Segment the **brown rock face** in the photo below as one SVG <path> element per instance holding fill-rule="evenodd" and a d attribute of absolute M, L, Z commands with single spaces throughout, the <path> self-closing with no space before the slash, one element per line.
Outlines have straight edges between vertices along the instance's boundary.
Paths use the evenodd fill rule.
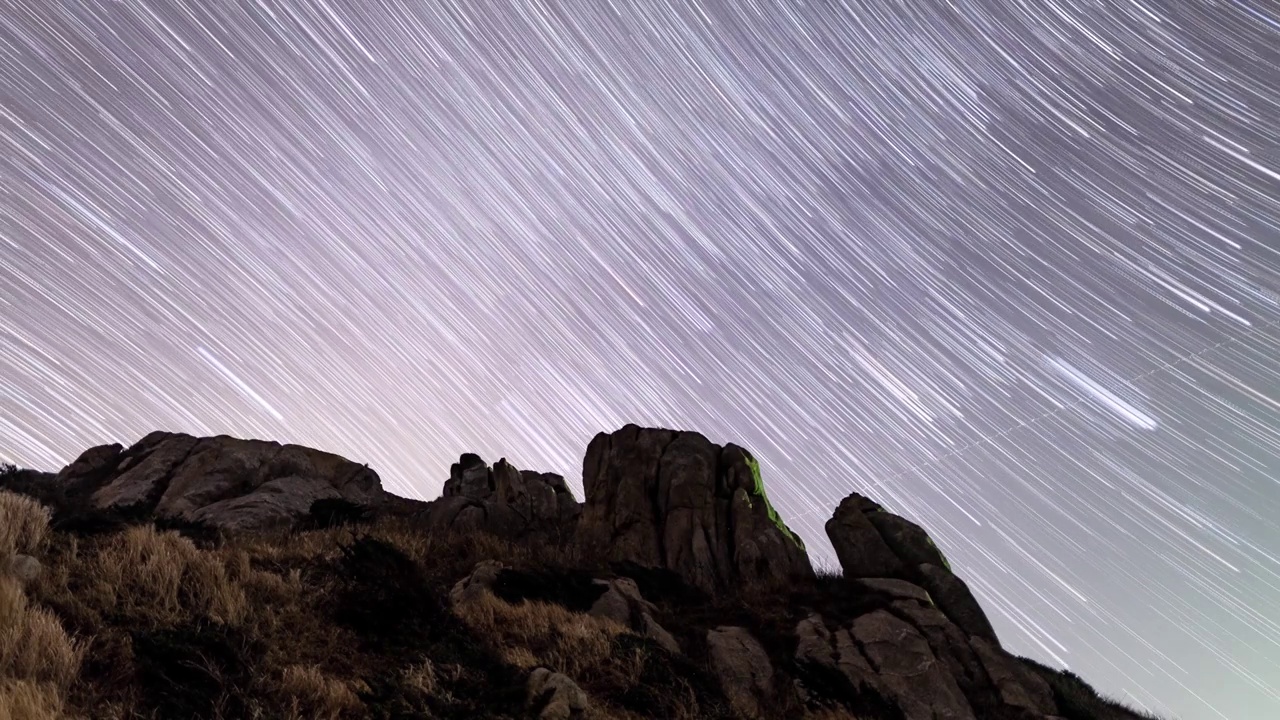
<path fill-rule="evenodd" d="M 628 425 L 612 434 L 597 434 L 588 447 L 583 466 L 585 505 L 579 527 L 579 542 L 609 548 L 610 559 L 669 569 L 680 575 L 686 582 L 707 592 L 728 591 L 754 583 L 784 583 L 799 578 L 812 578 L 813 572 L 802 542 L 786 527 L 767 502 L 754 458 L 741 447 L 716 445 L 701 434 Z"/>
<path fill-rule="evenodd" d="M 159 432 L 150 434 L 126 450 L 115 444 L 90 449 L 61 471 L 54 481 L 89 495 L 93 505 L 101 509 L 132 510 L 158 517 L 196 522 L 231 530 L 257 529 L 290 524 L 306 515 L 314 499 L 341 498 L 362 506 L 377 508 L 385 497 L 378 476 L 367 467 L 329 453 L 299 446 L 222 436 L 202 438 L 181 434 Z"/>
<path fill-rule="evenodd" d="M 516 539 L 539 533 L 548 538 L 570 537 L 582 507 L 574 498 L 563 478 L 557 474 L 518 470 L 502 458 L 490 468 L 478 455 L 469 453 L 461 456 L 451 469 L 450 477 L 445 483 L 441 498 L 427 504 L 426 514 L 428 525 L 434 532 L 457 533 L 486 532 L 502 537 Z"/>
<path fill-rule="evenodd" d="M 738 716 L 747 720 L 754 720 L 764 717 L 763 710 L 775 694 L 774 685 L 774 671 L 767 653 L 757 640 L 743 627 L 723 626 L 708 631 L 707 642 L 710 664 L 730 705 Z"/>
<path fill-rule="evenodd" d="M 852 493 L 842 501 L 825 527 L 846 578 L 858 580 L 873 578 L 880 584 L 886 579 L 905 579 L 927 591 L 932 602 L 967 634 L 996 640 L 996 635 L 987 617 L 965 583 L 951 572 L 945 558 L 924 530 L 915 523 L 886 511 L 878 504 L 856 493 Z"/>

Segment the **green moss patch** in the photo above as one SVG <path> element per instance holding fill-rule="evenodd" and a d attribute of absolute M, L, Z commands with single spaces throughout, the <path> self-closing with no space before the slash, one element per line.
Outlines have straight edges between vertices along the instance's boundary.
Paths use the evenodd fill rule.
<path fill-rule="evenodd" d="M 801 549 L 805 549 L 804 542 L 788 528 L 781 519 L 769 501 L 762 482 L 760 469 L 758 461 L 749 454 L 744 453 L 747 463 L 751 470 L 754 483 L 753 495 L 759 496 L 764 503 L 769 519 L 776 525 L 781 532 Z"/>

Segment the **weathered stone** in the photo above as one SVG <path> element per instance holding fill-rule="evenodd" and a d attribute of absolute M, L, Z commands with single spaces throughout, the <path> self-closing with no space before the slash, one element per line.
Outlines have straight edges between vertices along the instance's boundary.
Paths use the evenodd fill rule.
<path fill-rule="evenodd" d="M 970 643 L 987 674 L 997 689 L 1003 702 L 1007 705 L 1026 709 L 1038 713 L 1052 715 L 1058 711 L 1052 691 L 1047 682 L 1001 649 L 998 645 L 980 637 L 970 638 Z"/>
<path fill-rule="evenodd" d="M 764 717 L 775 692 L 773 667 L 765 650 L 755 638 L 744 628 L 722 626 L 708 631 L 707 640 L 711 666 L 730 705 L 739 717 L 751 720 Z"/>
<path fill-rule="evenodd" d="M 35 581 L 43 571 L 43 565 L 35 558 L 29 555 L 21 554 L 15 554 L 10 557 L 6 563 L 6 572 L 21 584 L 26 585 Z"/>
<path fill-rule="evenodd" d="M 538 667 L 530 674 L 526 688 L 528 705 L 539 713 L 537 717 L 541 720 L 567 720 L 584 717 L 590 707 L 589 697 L 571 678 L 544 667 Z"/>
<path fill-rule="evenodd" d="M 83 457 L 59 474 L 71 477 L 102 472 L 103 465 L 110 468 L 91 495 L 96 506 L 105 509 L 139 509 L 160 518 L 171 518 L 203 523 L 229 530 L 247 530 L 289 525 L 305 517 L 315 499 L 341 498 L 362 507 L 377 508 L 386 496 L 375 471 L 336 455 L 300 446 L 222 436 L 202 438 L 179 434 L 153 433 L 122 453 L 111 450 L 112 446 L 97 449 L 95 458 Z"/>
<path fill-rule="evenodd" d="M 844 577 L 853 579 L 864 578 L 903 577 L 906 573 L 906 567 L 881 536 L 864 511 L 869 501 L 856 493 L 848 496 L 839 504 L 833 516 L 824 526 L 841 565 Z"/>
<path fill-rule="evenodd" d="M 957 625 L 969 635 L 973 635 L 996 641 L 996 634 L 987 616 L 965 582 L 944 568 L 928 564 L 921 564 L 919 568 L 921 581 L 938 607 Z"/>
<path fill-rule="evenodd" d="M 441 498 L 428 503 L 424 513 L 431 531 L 459 535 L 483 532 L 509 539 L 521 539 L 529 535 L 538 534 L 550 539 L 570 537 L 582 506 L 573 497 L 562 476 L 553 474 L 518 470 L 502 458 L 490 468 L 477 454 L 466 453 L 452 467 Z"/>
<path fill-rule="evenodd" d="M 85 477 L 103 474 L 110 471 L 113 466 L 118 463 L 123 448 L 119 443 L 96 446 L 84 451 L 77 459 L 57 473 L 55 481 L 60 484 L 67 485 L 81 480 Z"/>
<path fill-rule="evenodd" d="M 190 520 L 233 531 L 259 529 L 284 526 L 306 515 L 316 500 L 341 497 L 340 493 L 331 485 L 325 481 L 313 478 L 290 476 L 269 481 L 249 494 L 218 501 L 184 513 Z"/>
<path fill-rule="evenodd" d="M 506 566 L 500 562 L 492 560 L 486 560 L 478 563 L 469 575 L 458 581 L 451 589 L 449 594 L 450 602 L 455 606 L 465 604 L 478 598 L 484 594 L 489 593 L 499 574 Z"/>
<path fill-rule="evenodd" d="M 941 566 L 946 562 L 941 553 L 924 530 L 918 525 L 897 515 L 883 511 L 866 513 L 867 518 L 876 529 L 887 545 L 904 564 L 913 568 L 922 564 L 931 564 Z"/>
<path fill-rule="evenodd" d="M 860 578 L 851 581 L 856 585 L 887 594 L 896 598 L 914 600 L 927 605 L 933 604 L 930 594 L 923 588 L 908 581 L 891 578 Z"/>
<path fill-rule="evenodd" d="M 607 618 L 631 629 L 652 640 L 669 652 L 678 654 L 682 651 L 674 636 L 659 624 L 652 615 L 655 607 L 641 596 L 640 592 L 634 581 L 629 578 L 616 578 L 611 580 L 595 580 L 594 583 L 608 588 L 595 602 L 589 610 L 590 615 Z"/>
<path fill-rule="evenodd" d="M 98 508 L 129 508 L 141 506 L 153 507 L 167 487 L 168 479 L 176 467 L 187 458 L 198 443 L 198 439 L 187 435 L 173 435 L 154 446 L 145 457 L 111 479 L 92 496 Z"/>
<path fill-rule="evenodd" d="M 975 716 L 966 698 L 945 666 L 934 655 L 926 639 L 912 626 L 883 609 L 859 617 L 853 622 L 852 635 L 875 671 L 881 686 L 897 702 L 907 720 L 973 720 Z"/>
<path fill-rule="evenodd" d="M 754 459 L 744 449 L 731 445 L 721 448 L 700 434 L 628 425 L 613 433 L 596 435 L 589 446 L 583 467 L 585 505 L 579 528 L 579 543 L 608 549 L 610 559 L 672 570 L 691 585 L 709 593 L 744 587 L 785 583 L 814 576 L 803 546 L 768 504 Z"/>

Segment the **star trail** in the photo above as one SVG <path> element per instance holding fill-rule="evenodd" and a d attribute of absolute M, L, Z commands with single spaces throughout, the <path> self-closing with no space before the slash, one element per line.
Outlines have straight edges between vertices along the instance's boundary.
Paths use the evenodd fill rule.
<path fill-rule="evenodd" d="M 855 489 L 922 523 L 976 592 L 1009 650 L 1076 672 L 1108 695 L 1176 719 L 1280 718 L 1280 8 L 1266 0 L 918 0 L 808 1 L 256 0 L 249 2 L 0 0 L 0 460 L 55 470 L 95 443 L 133 442 L 154 429 L 277 439 L 330 450 L 375 467 L 392 492 L 432 499 L 462 451 L 564 474 L 581 498 L 581 457 L 592 434 L 631 422 L 690 429 L 755 450 L 774 504 L 825 567 L 836 563 L 822 526 L 842 496 Z"/>

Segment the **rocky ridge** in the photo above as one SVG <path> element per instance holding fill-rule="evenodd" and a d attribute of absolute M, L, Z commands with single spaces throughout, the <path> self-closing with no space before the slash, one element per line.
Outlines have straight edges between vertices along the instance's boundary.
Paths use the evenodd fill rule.
<path fill-rule="evenodd" d="M 152 523 L 206 539 L 277 531 L 302 532 L 337 523 L 399 522 L 428 538 L 493 537 L 503 542 L 561 549 L 581 567 L 523 568 L 499 558 L 480 559 L 452 582 L 444 602 L 456 614 L 494 611 L 487 603 L 549 602 L 606 622 L 669 664 L 712 679 L 713 693 L 702 700 L 706 718 L 845 717 L 914 720 L 1071 720 L 1142 718 L 1118 705 L 1080 701 L 1079 681 L 1006 652 L 978 602 L 922 527 L 855 493 L 842 500 L 825 527 L 843 571 L 839 578 L 815 574 L 802 541 L 769 505 L 756 459 L 739 445 L 717 445 L 699 433 L 629 425 L 591 440 L 581 467 L 585 499 L 577 501 L 560 475 L 516 469 L 503 458 L 491 465 L 470 452 L 453 464 L 441 498 L 424 503 L 386 493 L 373 469 L 327 452 L 271 442 L 155 432 L 127 448 L 117 444 L 92 448 L 54 475 L 10 473 L 7 488 L 35 496 L 54 510 L 52 526 L 64 532 L 111 533 L 131 524 Z M 592 717 L 592 694 L 561 668 L 539 666 L 526 674 L 524 713 L 546 718 Z M 766 613 L 761 598 L 782 599 Z M 660 712 L 626 717 L 666 717 Z"/>

